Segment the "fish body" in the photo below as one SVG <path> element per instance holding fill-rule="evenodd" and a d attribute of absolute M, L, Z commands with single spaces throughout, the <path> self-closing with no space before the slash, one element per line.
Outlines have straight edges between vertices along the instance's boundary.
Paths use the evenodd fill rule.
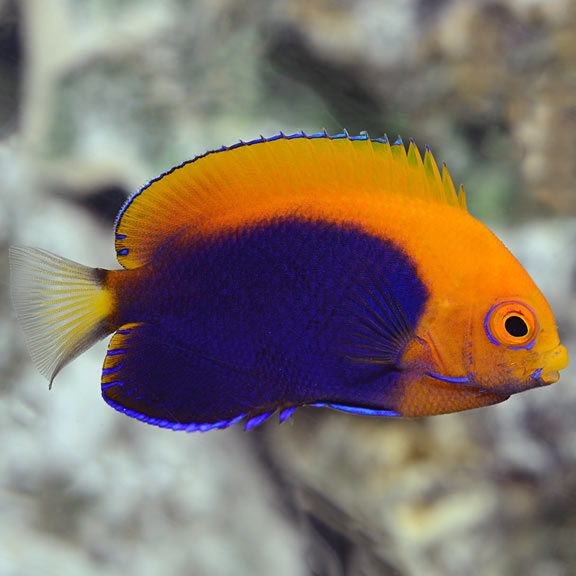
<path fill-rule="evenodd" d="M 486 227 L 467 212 L 463 189 L 457 194 L 445 167 L 441 177 L 429 150 L 422 159 L 413 142 L 406 153 L 403 144 L 360 137 L 297 134 L 254 141 L 208 153 L 159 177 L 132 197 L 120 213 L 116 227 L 116 251 L 123 270 L 96 271 L 35 249 L 12 249 L 15 305 L 29 338 L 32 355 L 42 372 L 52 379 L 59 369 L 94 341 L 113 331 L 102 374 L 102 395 L 111 406 L 129 415 L 156 425 L 190 431 L 223 428 L 243 419 L 250 429 L 278 410 L 283 421 L 300 405 L 327 406 L 354 413 L 390 416 L 420 416 L 452 412 L 501 402 L 514 393 L 555 382 L 568 362 L 567 350 L 560 345 L 553 314 L 543 295 L 516 259 Z"/>

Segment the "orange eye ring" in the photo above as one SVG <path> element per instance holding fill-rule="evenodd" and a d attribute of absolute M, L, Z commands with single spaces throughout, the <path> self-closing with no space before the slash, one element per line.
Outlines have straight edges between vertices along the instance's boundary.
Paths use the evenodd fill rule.
<path fill-rule="evenodd" d="M 488 313 L 485 322 L 485 327 L 488 338 L 496 345 L 503 345 L 514 348 L 531 348 L 534 343 L 539 330 L 539 325 L 535 313 L 526 305 L 519 302 L 511 301 L 496 304 Z"/>

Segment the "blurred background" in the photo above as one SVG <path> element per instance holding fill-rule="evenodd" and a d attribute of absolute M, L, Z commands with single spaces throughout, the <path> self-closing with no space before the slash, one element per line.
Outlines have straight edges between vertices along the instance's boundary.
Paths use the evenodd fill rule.
<path fill-rule="evenodd" d="M 125 198 L 156 175 L 207 150 L 237 141 L 299 130 L 400 135 L 432 148 L 439 163 L 446 160 L 455 183 L 465 183 L 471 212 L 493 228 L 525 265 L 553 304 L 564 344 L 576 355 L 576 1 L 565 0 L 0 0 L 0 576 L 149 576 L 261 576 L 424 576 L 568 576 L 576 574 L 576 371 L 569 367 L 556 385 L 516 396 L 501 405 L 459 414 L 410 421 L 363 418 L 306 408 L 280 427 L 274 419 L 249 434 L 240 429 L 188 435 L 147 426 L 113 411 L 100 398 L 99 379 L 106 343 L 90 350 L 60 374 L 52 391 L 31 364 L 9 303 L 7 248 L 11 243 L 39 246 L 92 266 L 115 267 L 112 224 Z"/>

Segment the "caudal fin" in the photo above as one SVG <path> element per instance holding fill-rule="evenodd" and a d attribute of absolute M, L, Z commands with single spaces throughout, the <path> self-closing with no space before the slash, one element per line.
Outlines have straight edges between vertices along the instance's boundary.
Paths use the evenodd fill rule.
<path fill-rule="evenodd" d="M 32 359 L 41 373 L 52 382 L 57 373 L 66 365 L 97 341 L 114 330 L 108 323 L 112 310 L 112 297 L 103 285 L 106 271 L 84 266 L 46 251 L 33 248 L 12 246 L 9 251 L 12 302 L 24 331 Z"/>

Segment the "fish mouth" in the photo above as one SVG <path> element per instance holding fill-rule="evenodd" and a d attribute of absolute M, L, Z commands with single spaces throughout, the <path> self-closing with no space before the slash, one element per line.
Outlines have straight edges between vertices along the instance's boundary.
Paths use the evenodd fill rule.
<path fill-rule="evenodd" d="M 472 375 L 461 377 L 450 377 L 430 372 L 426 375 L 438 383 L 455 385 L 471 394 L 484 397 L 488 400 L 498 398 L 502 401 L 511 395 L 525 391 L 538 386 L 548 386 L 558 381 L 560 377 L 559 371 L 565 369 L 569 363 L 568 350 L 562 345 L 560 345 L 550 353 L 543 367 L 534 371 L 529 378 L 525 377 L 519 380 L 513 378 L 505 379 L 497 386 L 485 386 L 477 382 Z"/>
<path fill-rule="evenodd" d="M 569 357 L 567 349 L 563 345 L 559 345 L 553 353 L 549 357 L 544 367 L 537 370 L 530 377 L 541 381 L 543 385 L 549 385 L 558 381 L 560 377 L 559 371 L 565 369 L 569 364 Z"/>

